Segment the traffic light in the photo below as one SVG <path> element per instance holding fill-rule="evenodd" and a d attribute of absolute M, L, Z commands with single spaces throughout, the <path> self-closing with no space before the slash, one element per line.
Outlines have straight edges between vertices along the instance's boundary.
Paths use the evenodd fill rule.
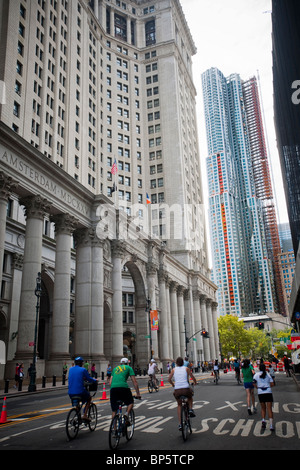
<path fill-rule="evenodd" d="M 202 329 L 201 335 L 206 338 L 209 338 L 209 336 L 208 332 L 204 329 Z"/>
<path fill-rule="evenodd" d="M 258 326 L 259 330 L 265 329 L 264 328 L 264 323 L 263 322 L 259 322 Z"/>

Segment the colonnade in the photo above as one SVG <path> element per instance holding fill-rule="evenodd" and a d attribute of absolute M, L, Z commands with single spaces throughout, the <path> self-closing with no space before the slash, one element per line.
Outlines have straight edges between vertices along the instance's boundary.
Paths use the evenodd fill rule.
<path fill-rule="evenodd" d="M 35 290 L 37 273 L 41 271 L 43 280 L 43 225 L 46 214 L 55 227 L 55 262 L 53 292 L 51 303 L 50 344 L 44 372 L 49 376 L 60 373 L 64 362 L 71 363 L 70 352 L 71 255 L 76 256 L 75 289 L 75 352 L 98 365 L 98 370 L 104 370 L 108 361 L 115 365 L 123 355 L 123 339 L 122 272 L 126 264 L 135 283 L 135 324 L 131 326 L 136 338 L 136 356 L 139 364 L 148 363 L 150 353 L 149 340 L 150 335 L 155 358 L 165 367 L 168 362 L 187 353 L 194 362 L 219 358 L 217 327 L 217 307 L 214 297 L 195 287 L 195 277 L 200 276 L 181 267 L 184 278 L 183 283 L 168 271 L 172 266 L 172 255 L 166 255 L 160 243 L 151 241 L 151 256 L 148 255 L 149 240 L 143 240 L 141 253 L 135 252 L 136 247 L 128 242 L 98 238 L 94 220 L 89 227 L 83 227 L 75 216 L 68 212 L 60 213 L 50 201 L 38 194 L 19 197 L 19 204 L 24 207 L 26 221 L 24 234 L 25 238 L 19 303 L 11 303 L 7 324 L 10 331 L 10 320 L 17 321 L 17 341 L 13 362 L 20 361 L 27 365 L 32 361 L 32 344 L 36 318 L 36 303 Z M 5 245 L 8 198 L 12 191 L 17 192 L 18 183 L 0 171 L 0 278 L 2 278 L 3 256 Z M 151 308 L 158 310 L 159 330 L 150 331 L 146 301 L 147 296 L 151 303 Z M 210 338 L 203 338 L 200 332 L 203 327 L 209 331 Z M 19 312 L 12 311 L 19 306 Z M 190 342 L 185 341 L 190 336 Z"/>

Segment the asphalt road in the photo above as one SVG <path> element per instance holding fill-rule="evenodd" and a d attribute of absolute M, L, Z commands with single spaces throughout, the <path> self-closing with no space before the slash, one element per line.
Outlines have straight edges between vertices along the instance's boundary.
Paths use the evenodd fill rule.
<path fill-rule="evenodd" d="M 60 451 L 79 450 L 92 451 L 108 465 L 128 464 L 132 466 L 142 468 L 144 464 L 199 464 L 204 451 L 247 450 L 298 450 L 300 442 L 300 392 L 293 379 L 288 377 L 283 373 L 276 374 L 276 385 L 273 389 L 274 401 L 273 409 L 274 413 L 275 432 L 261 430 L 260 404 L 257 404 L 258 413 L 251 416 L 247 413 L 245 390 L 242 385 L 237 385 L 233 372 L 222 374 L 218 385 L 214 385 L 213 378 L 208 374 L 198 374 L 199 384 L 195 387 L 194 406 L 196 417 L 192 419 L 193 432 L 185 443 L 178 429 L 176 406 L 171 387 L 166 381 L 157 393 L 148 394 L 146 378 L 139 378 L 142 401 L 135 401 L 136 427 L 133 439 L 129 442 L 122 438 L 116 455 L 109 451 L 108 440 L 108 432 L 111 416 L 109 401 L 100 399 L 103 395 L 101 386 L 95 398 L 98 411 L 98 421 L 96 430 L 92 433 L 85 427 L 81 428 L 76 439 L 68 442 L 65 429 L 65 423 L 70 404 L 66 389 L 13 397 L 6 399 L 7 413 L 7 422 L 0 425 L 0 451 L 16 451 L 41 451 L 41 457 L 47 458 L 47 451 Z M 123 460 L 111 461 L 113 455 Z M 133 459 L 125 462 L 124 457 Z M 108 399 L 110 390 L 106 388 Z"/>

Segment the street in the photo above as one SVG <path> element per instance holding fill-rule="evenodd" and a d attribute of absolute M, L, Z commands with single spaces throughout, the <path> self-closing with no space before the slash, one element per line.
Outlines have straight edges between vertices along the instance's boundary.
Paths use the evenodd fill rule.
<path fill-rule="evenodd" d="M 274 414 L 275 432 L 271 433 L 269 429 L 261 431 L 260 406 L 257 402 L 257 414 L 248 417 L 246 402 L 246 395 L 243 385 L 238 385 L 232 371 L 225 374 L 221 371 L 221 377 L 217 386 L 209 373 L 196 374 L 199 384 L 195 387 L 194 400 L 194 409 L 197 417 L 191 419 L 193 432 L 185 443 L 178 429 L 176 406 L 172 393 L 173 391 L 164 375 L 163 384 L 159 391 L 150 394 L 147 389 L 147 377 L 138 378 L 142 399 L 135 402 L 136 427 L 133 439 L 128 442 L 122 437 L 117 454 L 132 456 L 147 455 L 148 463 L 158 464 L 155 456 L 161 452 L 170 455 L 192 455 L 199 459 L 199 451 L 210 450 L 295 450 L 299 448 L 300 438 L 300 392 L 293 379 L 282 372 L 276 374 L 276 385 L 273 389 L 274 402 L 273 407 Z M 66 416 L 71 406 L 66 389 L 8 398 L 6 402 L 7 408 L 7 422 L 0 425 L 0 450 L 49 450 L 78 450 L 103 451 L 103 458 L 111 457 L 108 444 L 108 432 L 111 416 L 109 401 L 109 389 L 106 385 L 107 399 L 102 401 L 102 386 L 100 386 L 95 399 L 98 411 L 98 421 L 96 430 L 91 433 L 87 427 L 81 427 L 75 440 L 68 442 L 65 429 Z M 108 464 L 118 463 L 104 460 Z M 138 463 L 130 462 L 137 467 Z M 171 462 L 176 464 L 185 462 Z"/>

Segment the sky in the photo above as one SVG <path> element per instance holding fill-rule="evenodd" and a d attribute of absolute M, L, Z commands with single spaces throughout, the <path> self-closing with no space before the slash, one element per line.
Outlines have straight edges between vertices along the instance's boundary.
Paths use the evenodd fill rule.
<path fill-rule="evenodd" d="M 202 95 L 201 74 L 206 70 L 212 67 L 217 67 L 226 77 L 233 73 L 238 73 L 243 81 L 255 75 L 259 80 L 265 125 L 265 134 L 269 155 L 270 168 L 273 178 L 273 186 L 274 196 L 277 208 L 278 223 L 288 222 L 285 200 L 274 125 L 273 102 L 272 49 L 271 0 L 180 0 L 189 28 L 197 49 L 197 53 L 193 58 L 193 77 L 195 86 L 197 90 L 197 113 L 200 153 L 202 167 L 203 193 L 207 198 L 207 180 L 205 162 L 207 155 L 207 146 Z"/>

